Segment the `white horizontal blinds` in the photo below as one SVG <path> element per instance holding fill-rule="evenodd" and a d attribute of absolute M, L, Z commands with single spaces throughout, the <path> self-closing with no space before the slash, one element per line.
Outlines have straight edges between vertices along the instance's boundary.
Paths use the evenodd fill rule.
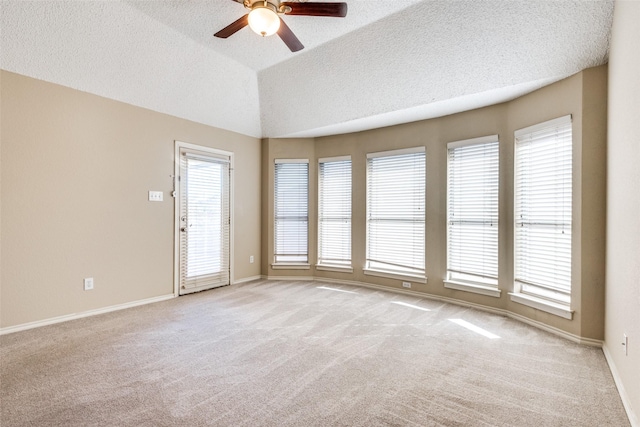
<path fill-rule="evenodd" d="M 351 212 L 352 166 L 350 158 L 343 158 L 339 159 L 321 159 L 319 163 L 318 230 L 318 264 L 330 266 L 351 267 Z"/>
<path fill-rule="evenodd" d="M 529 293 L 566 303 L 570 302 L 571 283 L 572 185 L 572 135 L 571 118 L 569 116 L 516 132 L 515 175 L 515 278 L 523 293 Z"/>
<path fill-rule="evenodd" d="M 447 264 L 449 279 L 476 282 L 497 286 L 498 270 L 498 220 L 499 172 L 499 145 L 497 136 L 463 142 L 448 144 L 448 178 L 447 189 L 448 193 Z"/>
<path fill-rule="evenodd" d="M 181 272 L 181 289 L 212 287 L 227 284 L 229 280 L 230 229 L 229 179 L 230 171 L 228 158 L 221 158 L 182 152 L 181 157 L 181 204 L 182 226 L 184 231 L 180 233 L 182 249 Z"/>
<path fill-rule="evenodd" d="M 416 150 L 412 150 L 396 153 L 368 154 L 367 193 L 367 240 L 366 263 L 368 269 L 393 273 L 425 276 L 425 157 L 424 148 Z"/>
<path fill-rule="evenodd" d="M 279 263 L 308 263 L 308 192 L 309 166 L 307 160 L 276 160 L 275 169 L 275 249 L 274 262 Z"/>

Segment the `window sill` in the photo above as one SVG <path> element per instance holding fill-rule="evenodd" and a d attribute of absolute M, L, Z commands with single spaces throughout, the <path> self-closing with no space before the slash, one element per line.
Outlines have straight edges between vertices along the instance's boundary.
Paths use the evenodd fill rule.
<path fill-rule="evenodd" d="M 572 320 L 574 311 L 570 309 L 570 307 L 562 304 L 556 303 L 521 293 L 509 293 L 511 300 L 517 303 L 542 311 L 567 319 Z"/>
<path fill-rule="evenodd" d="M 497 287 L 493 287 L 484 285 L 459 282 L 450 280 L 444 280 L 444 287 L 450 289 L 469 292 L 498 298 L 501 296 L 501 291 Z"/>
<path fill-rule="evenodd" d="M 339 272 L 346 273 L 353 273 L 353 268 L 351 267 L 336 266 L 328 265 L 317 264 L 315 267 L 316 270 L 321 271 Z"/>
<path fill-rule="evenodd" d="M 310 264 L 308 263 L 273 263 L 272 265 L 271 263 L 271 268 L 275 270 L 309 270 L 310 268 Z"/>
<path fill-rule="evenodd" d="M 402 280 L 407 280 L 419 283 L 427 284 L 427 277 L 423 276 L 412 275 L 408 274 L 392 273 L 384 271 L 368 269 L 363 269 L 363 273 L 366 275 L 374 276 L 393 279 Z"/>

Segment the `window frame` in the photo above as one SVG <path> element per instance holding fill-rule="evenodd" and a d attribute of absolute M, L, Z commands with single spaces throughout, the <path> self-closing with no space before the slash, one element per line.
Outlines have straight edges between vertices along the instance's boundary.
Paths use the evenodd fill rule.
<path fill-rule="evenodd" d="M 310 208 L 309 191 L 310 172 L 309 163 L 309 159 L 274 159 L 274 166 L 274 218 L 273 251 L 274 249 L 272 269 L 310 269 L 309 256 L 309 212 Z M 278 248 L 279 242 L 278 237 L 280 226 L 279 221 L 283 216 L 279 215 L 278 208 L 279 203 L 278 192 L 279 188 L 278 177 L 278 165 L 289 165 L 287 164 L 306 165 L 306 178 L 305 193 L 306 215 L 299 218 L 306 218 L 306 254 L 278 254 Z M 305 256 L 306 260 L 288 260 L 284 259 L 287 256 Z M 283 259 L 278 258 L 283 256 Z"/>
<path fill-rule="evenodd" d="M 446 269 L 444 283 L 444 288 L 466 291 L 500 298 L 501 292 L 499 288 L 499 273 L 500 257 L 499 253 L 500 239 L 500 232 L 499 228 L 500 220 L 500 145 L 499 134 L 480 137 L 447 143 L 447 184 L 446 192 L 447 196 L 446 213 Z M 495 184 L 490 189 L 496 204 L 488 209 L 482 206 L 482 222 L 490 221 L 491 227 L 495 227 L 495 241 L 483 242 L 481 249 L 484 256 L 491 256 L 490 252 L 495 251 L 494 259 L 483 260 L 479 265 L 473 267 L 477 270 L 484 270 L 475 272 L 459 270 L 454 272 L 451 267 L 452 202 L 452 191 L 458 187 L 452 188 L 452 150 L 481 146 L 487 146 L 491 144 L 496 145 L 488 149 L 495 150 L 487 155 L 484 151 L 477 154 L 478 160 L 483 162 L 487 159 L 494 164 L 494 170 L 486 170 L 486 165 L 482 164 L 483 170 L 477 173 L 471 171 L 467 174 L 473 174 L 472 178 L 479 178 L 495 180 Z M 490 263 L 495 263 L 495 272 L 491 276 L 484 267 L 485 262 Z M 494 245 L 495 249 L 484 251 L 485 244 Z M 495 155 L 495 159 L 488 157 Z"/>
<path fill-rule="evenodd" d="M 365 265 L 362 272 L 367 275 L 403 280 L 408 279 L 415 282 L 422 283 L 427 283 L 426 268 L 426 155 L 426 150 L 424 146 L 379 152 L 367 153 L 366 176 L 366 204 Z M 421 201 L 422 211 L 422 220 L 418 222 L 422 223 L 422 238 L 420 243 L 422 251 L 421 265 L 417 267 L 409 267 L 398 265 L 397 268 L 382 268 L 379 264 L 384 264 L 393 265 L 389 260 L 373 260 L 371 252 L 372 239 L 371 230 L 371 224 L 376 221 L 382 221 L 382 219 L 372 219 L 372 201 L 371 199 L 372 187 L 374 181 L 371 176 L 373 164 L 378 159 L 406 156 L 408 155 L 421 155 L 423 164 L 422 168 L 423 178 L 421 185 L 422 189 Z M 385 220 L 398 221 L 406 221 L 406 219 L 394 218 L 389 218 Z M 372 265 L 375 261 L 379 265 Z M 415 221 L 416 216 L 410 221 Z"/>
<path fill-rule="evenodd" d="M 515 131 L 514 136 L 514 229 L 513 238 L 514 292 L 510 294 L 513 301 L 539 309 L 568 319 L 572 318 L 573 311 L 570 309 L 572 301 L 571 295 L 573 288 L 573 261 L 574 255 L 573 238 L 575 234 L 573 217 L 575 212 L 573 192 L 574 186 L 574 152 L 572 115 L 567 115 Z M 554 228 L 565 226 L 563 233 L 568 229 L 570 234 L 569 238 L 564 240 L 564 246 L 568 241 L 568 269 L 566 261 L 562 267 L 568 271 L 568 289 L 561 291 L 558 285 L 539 282 L 535 283 L 520 277 L 520 256 L 519 249 L 523 244 L 519 239 L 518 227 L 524 227 L 525 221 L 519 221 L 518 215 L 520 202 L 519 189 L 521 180 L 519 168 L 520 156 L 525 143 L 541 143 L 550 141 L 558 136 L 550 136 L 545 139 L 534 134 L 551 133 L 566 130 L 567 125 L 570 133 L 569 139 L 565 136 L 563 142 L 568 145 L 563 148 L 569 151 L 569 165 L 561 164 L 559 171 L 570 171 L 568 191 L 564 191 L 567 186 L 566 179 L 562 180 L 562 214 L 564 221 L 568 218 L 569 224 L 548 221 L 544 223 L 537 224 L 533 219 L 529 219 L 528 230 L 538 230 L 543 227 Z M 565 211 L 568 196 L 570 200 L 570 209 L 567 215 Z M 549 199 L 558 198 L 557 189 Z M 556 261 L 561 258 L 555 255 L 554 262 L 560 264 Z M 554 248 L 553 244 L 541 249 Z M 557 160 L 558 155 L 552 157 Z"/>
<path fill-rule="evenodd" d="M 343 272 L 353 272 L 352 261 L 352 205 L 353 171 L 352 160 L 350 155 L 341 156 L 322 158 L 318 158 L 318 186 L 317 207 L 318 211 L 317 220 L 317 253 L 316 270 Z M 338 198 L 344 197 L 344 192 L 348 192 L 348 201 L 343 200 L 339 200 L 343 204 L 346 202 L 348 206 L 348 218 L 342 211 L 341 220 L 348 222 L 347 241 L 343 236 L 339 246 L 343 247 L 347 246 L 348 257 L 340 256 L 334 260 L 329 259 L 324 253 L 323 244 L 324 241 L 323 236 L 325 219 L 324 214 L 324 208 L 327 203 L 323 200 L 325 192 L 325 172 L 323 165 L 334 163 L 345 163 L 348 162 L 348 182 L 341 183 L 342 187 L 338 189 L 339 193 Z M 345 169 L 336 171 L 344 173 Z M 344 230 L 338 233 L 343 234 Z"/>

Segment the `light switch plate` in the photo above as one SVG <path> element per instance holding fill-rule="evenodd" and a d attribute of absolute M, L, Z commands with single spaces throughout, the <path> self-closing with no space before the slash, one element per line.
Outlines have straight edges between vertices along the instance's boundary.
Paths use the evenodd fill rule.
<path fill-rule="evenodd" d="M 161 191 L 149 191 L 149 201 L 163 201 L 163 192 Z"/>

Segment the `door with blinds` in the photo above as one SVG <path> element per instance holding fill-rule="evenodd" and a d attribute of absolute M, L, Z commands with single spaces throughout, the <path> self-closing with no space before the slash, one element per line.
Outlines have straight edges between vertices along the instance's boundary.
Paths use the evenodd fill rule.
<path fill-rule="evenodd" d="M 178 146 L 176 151 L 179 157 L 177 225 L 179 246 L 178 284 L 180 295 L 200 291 L 230 284 L 230 234 L 231 226 L 230 203 L 231 156 L 222 152 L 212 151 L 204 151 Z"/>

